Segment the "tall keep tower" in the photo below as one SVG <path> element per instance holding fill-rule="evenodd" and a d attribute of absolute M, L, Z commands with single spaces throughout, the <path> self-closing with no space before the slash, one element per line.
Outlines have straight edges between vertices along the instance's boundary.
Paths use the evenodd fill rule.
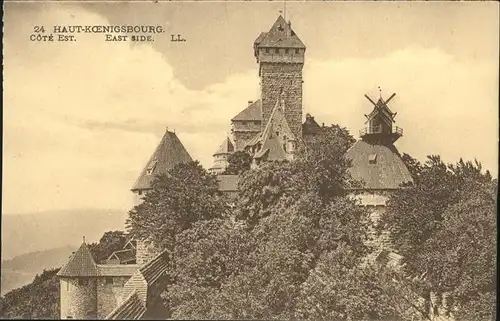
<path fill-rule="evenodd" d="M 265 32 L 261 33 L 254 43 L 254 54 L 259 65 L 259 74 L 261 81 L 261 96 L 262 106 L 261 110 L 262 118 L 261 126 L 264 127 L 267 123 L 277 100 L 283 95 L 285 102 L 286 110 L 284 111 L 285 117 L 292 131 L 296 137 L 302 138 L 302 72 L 306 47 L 291 28 L 291 22 L 286 22 L 284 18 L 280 15 L 272 27 L 269 32 Z"/>

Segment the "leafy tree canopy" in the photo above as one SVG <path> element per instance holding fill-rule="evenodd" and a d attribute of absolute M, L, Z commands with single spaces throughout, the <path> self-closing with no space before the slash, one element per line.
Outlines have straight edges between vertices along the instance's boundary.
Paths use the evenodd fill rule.
<path fill-rule="evenodd" d="M 173 249 L 176 235 L 189 228 L 196 222 L 202 220 L 207 220 L 224 216 L 226 209 L 224 198 L 218 190 L 218 185 L 215 175 L 210 174 L 197 162 L 177 165 L 164 175 L 157 176 L 152 183 L 152 189 L 144 195 L 143 202 L 132 209 L 126 222 L 128 228 L 132 234 L 140 239 L 149 239 L 157 246 L 164 249 Z"/>
<path fill-rule="evenodd" d="M 445 292 L 450 293 L 455 305 L 457 316 L 481 320 L 487 315 L 491 318 L 494 314 L 494 308 L 483 309 L 491 299 L 491 293 L 496 290 L 495 280 L 496 254 L 496 182 L 487 171 L 483 172 L 479 162 L 465 162 L 461 159 L 455 164 L 446 164 L 437 156 L 430 156 L 423 165 L 406 155 L 406 162 L 411 164 L 410 170 L 416 179 L 416 184 L 397 192 L 390 197 L 386 213 L 382 217 L 381 227 L 390 229 L 392 242 L 397 250 L 403 255 L 407 273 L 413 276 L 420 276 L 426 280 L 428 288 L 439 293 Z"/>
<path fill-rule="evenodd" d="M 247 152 L 243 151 L 236 151 L 228 156 L 228 166 L 223 174 L 230 175 L 239 175 L 249 170 L 251 166 L 252 158 Z"/>

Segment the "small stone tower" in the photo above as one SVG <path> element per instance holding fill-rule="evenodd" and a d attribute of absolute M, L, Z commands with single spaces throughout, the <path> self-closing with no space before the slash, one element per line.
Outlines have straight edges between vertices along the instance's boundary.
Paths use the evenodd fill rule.
<path fill-rule="evenodd" d="M 64 266 L 60 270 L 57 274 L 60 279 L 60 315 L 61 319 L 97 319 L 97 279 L 99 275 L 98 268 L 93 258 L 87 245 L 84 240 L 80 247 L 70 258 L 69 262 Z"/>
<path fill-rule="evenodd" d="M 287 121 L 296 138 L 302 138 L 302 72 L 304 61 L 306 47 L 291 28 L 291 22 L 286 22 L 284 18 L 280 15 L 272 27 L 269 32 L 265 32 L 261 33 L 254 43 L 254 54 L 259 65 L 259 73 L 261 85 L 262 123 L 261 121 L 262 131 L 267 124 L 276 102 L 280 98 L 281 92 L 285 94 L 286 100 L 285 104 L 286 108 L 284 112 Z"/>
<path fill-rule="evenodd" d="M 234 146 L 230 139 L 227 136 L 222 143 L 217 149 L 213 156 L 214 158 L 214 162 L 212 168 L 209 169 L 209 172 L 216 174 L 220 174 L 224 172 L 228 166 L 228 156 L 234 152 Z"/>

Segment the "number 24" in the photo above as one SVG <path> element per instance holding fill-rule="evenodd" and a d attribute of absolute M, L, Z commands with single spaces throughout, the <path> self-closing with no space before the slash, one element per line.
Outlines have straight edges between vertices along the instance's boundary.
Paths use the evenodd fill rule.
<path fill-rule="evenodd" d="M 43 26 L 35 26 L 34 28 L 34 32 L 37 33 L 44 33 L 45 31 Z"/>

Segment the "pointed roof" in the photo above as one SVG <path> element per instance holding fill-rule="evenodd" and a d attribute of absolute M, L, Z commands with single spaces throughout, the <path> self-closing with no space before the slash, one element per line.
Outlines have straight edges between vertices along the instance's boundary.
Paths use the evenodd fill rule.
<path fill-rule="evenodd" d="M 225 139 L 220 146 L 219 146 L 214 154 L 214 156 L 216 155 L 233 153 L 234 151 L 234 146 L 229 137 L 226 137 Z"/>
<path fill-rule="evenodd" d="M 164 135 L 161 141 L 137 180 L 132 189 L 132 191 L 136 190 L 149 189 L 151 188 L 151 183 L 155 176 L 167 173 L 172 168 L 181 163 L 188 163 L 193 160 L 175 133 L 167 130 Z"/>
<path fill-rule="evenodd" d="M 349 171 L 353 179 L 363 181 L 365 185 L 360 189 L 367 190 L 373 190 L 398 189 L 402 183 L 409 182 L 413 182 L 412 176 L 401 158 L 399 153 L 394 145 L 376 144 L 367 142 L 363 140 L 359 140 L 347 151 L 346 156 L 352 162 Z"/>
<path fill-rule="evenodd" d="M 99 272 L 98 268 L 86 243 L 84 241 L 79 249 L 71 255 L 70 259 L 66 265 L 61 268 L 57 275 L 65 277 L 92 277 L 99 276 Z"/>
<path fill-rule="evenodd" d="M 230 120 L 233 121 L 261 121 L 262 119 L 261 112 L 262 104 L 260 99 L 252 103 L 242 111 Z"/>
<path fill-rule="evenodd" d="M 305 49 L 306 47 L 292 29 L 290 21 L 287 23 L 284 18 L 280 15 L 268 33 L 261 33 L 254 43 L 254 46 L 259 47 L 269 47 L 292 48 L 300 48 Z"/>
<path fill-rule="evenodd" d="M 282 160 L 286 159 L 286 152 L 284 149 L 283 145 L 285 137 L 289 140 L 295 140 L 295 137 L 289 126 L 284 114 L 285 107 L 283 98 L 279 98 L 277 101 L 264 130 L 257 136 L 250 141 L 246 146 L 253 146 L 257 144 L 261 144 L 261 148 L 255 153 L 254 158 L 260 158 L 266 155 L 268 160 Z"/>
<path fill-rule="evenodd" d="M 306 114 L 306 119 L 304 123 L 302 125 L 302 129 L 303 135 L 312 135 L 319 134 L 322 130 L 322 129 L 319 124 L 315 121 L 314 117 L 309 114 Z"/>

